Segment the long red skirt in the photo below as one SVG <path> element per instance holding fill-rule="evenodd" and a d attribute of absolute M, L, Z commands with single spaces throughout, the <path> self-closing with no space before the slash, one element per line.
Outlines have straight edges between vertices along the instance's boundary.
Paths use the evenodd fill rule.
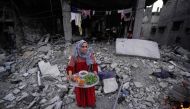
<path fill-rule="evenodd" d="M 95 88 L 94 87 L 88 88 L 80 88 L 76 87 L 75 90 L 76 97 L 77 105 L 81 107 L 88 107 L 86 106 L 90 107 L 94 107 L 95 105 L 96 100 L 95 97 Z"/>

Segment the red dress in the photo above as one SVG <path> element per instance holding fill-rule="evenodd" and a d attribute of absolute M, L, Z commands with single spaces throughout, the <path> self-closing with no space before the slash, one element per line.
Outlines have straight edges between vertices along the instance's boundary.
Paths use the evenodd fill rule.
<path fill-rule="evenodd" d="M 95 89 L 94 87 L 86 88 L 80 88 L 76 87 L 75 90 L 77 105 L 81 107 L 85 107 L 88 106 L 92 107 L 95 106 L 96 99 L 95 96 Z M 86 64 L 86 60 L 82 58 L 78 57 L 76 58 L 78 59 L 74 59 L 73 55 L 70 60 L 69 64 L 67 68 L 67 73 L 69 70 L 72 71 L 73 75 L 75 73 L 77 73 L 82 70 L 87 70 L 88 72 L 88 65 Z M 95 60 L 94 56 L 92 54 L 91 58 L 93 59 L 93 71 L 94 71 L 98 72 L 98 68 L 96 63 Z"/>

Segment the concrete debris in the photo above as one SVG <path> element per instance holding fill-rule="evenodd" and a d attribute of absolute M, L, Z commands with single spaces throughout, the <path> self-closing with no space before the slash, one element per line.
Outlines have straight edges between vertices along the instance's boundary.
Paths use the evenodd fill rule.
<path fill-rule="evenodd" d="M 55 77 L 60 75 L 60 72 L 57 66 L 58 65 L 51 66 L 49 62 L 45 63 L 44 61 L 40 61 L 38 64 L 39 67 L 42 74 L 42 76 L 51 76 Z"/>
<path fill-rule="evenodd" d="M 55 108 L 53 109 L 62 109 L 62 106 L 63 102 L 61 101 L 59 101 L 55 103 Z"/>
<path fill-rule="evenodd" d="M 47 46 L 42 46 L 37 50 L 40 52 L 42 52 L 47 53 L 50 49 L 51 51 L 51 47 L 50 44 L 45 45 Z"/>
<path fill-rule="evenodd" d="M 12 94 L 14 93 L 10 93 L 4 97 L 3 100 L 10 101 L 12 101 L 17 98 Z"/>
<path fill-rule="evenodd" d="M 0 73 L 3 72 L 5 72 L 6 71 L 5 67 L 0 66 Z"/>
<path fill-rule="evenodd" d="M 56 102 L 61 100 L 61 99 L 58 95 L 56 96 L 50 100 L 49 100 L 47 104 L 52 104 Z"/>
<path fill-rule="evenodd" d="M 20 90 L 24 89 L 27 85 L 28 84 L 23 83 L 21 84 L 20 84 L 19 88 Z"/>
<path fill-rule="evenodd" d="M 33 107 L 35 103 L 36 104 L 38 101 L 39 103 L 40 98 L 38 97 L 36 97 L 27 107 L 26 109 L 29 109 Z"/>
<path fill-rule="evenodd" d="M 26 77 L 30 74 L 27 73 L 24 73 L 23 76 Z"/>
<path fill-rule="evenodd" d="M 182 52 L 183 50 L 176 52 L 173 50 L 178 50 L 168 47 L 159 49 L 161 56 L 161 60 L 154 60 L 147 58 L 124 56 L 115 55 L 115 45 L 107 45 L 101 42 L 98 42 L 93 44 L 94 53 L 99 67 L 99 71 L 100 83 L 95 86 L 96 99 L 96 109 L 104 109 L 113 108 L 114 101 L 116 100 L 118 87 L 121 87 L 121 83 L 123 83 L 120 95 L 118 98 L 117 107 L 120 109 L 127 109 L 125 108 L 134 109 L 159 109 L 162 104 L 163 96 L 167 95 L 170 90 L 175 98 L 181 100 L 185 97 L 181 92 L 181 88 L 175 88 L 175 90 L 171 91 L 175 85 L 179 85 L 184 78 L 190 81 L 190 74 L 188 70 L 188 58 L 184 58 L 187 54 L 186 52 Z M 3 57 L 5 58 L 0 64 L 0 72 L 7 72 L 11 71 L 11 75 L 7 76 L 6 80 L 0 81 L 0 90 L 1 94 L 0 107 L 4 106 L 3 108 L 16 108 L 37 109 L 35 108 L 59 109 L 63 108 L 68 109 L 79 109 L 76 105 L 74 89 L 67 80 L 66 68 L 69 60 L 68 59 L 72 45 L 67 45 L 63 43 L 56 44 L 48 43 L 50 38 L 47 34 L 37 45 L 26 45 L 22 48 L 23 54 L 16 54 L 17 59 L 14 60 L 15 56 Z M 39 92 L 39 85 L 36 76 L 40 76 L 41 85 L 46 86 Z"/>
<path fill-rule="evenodd" d="M 23 92 L 22 91 L 21 96 L 19 96 L 16 100 L 16 101 L 20 101 L 27 97 L 28 95 L 29 97 L 29 94 L 25 92 Z"/>
<path fill-rule="evenodd" d="M 117 67 L 117 63 L 112 63 L 111 66 L 112 68 L 116 68 Z"/>
<path fill-rule="evenodd" d="M 35 67 L 35 68 L 30 69 L 26 72 L 29 74 L 35 74 L 38 70 L 39 69 Z"/>
<path fill-rule="evenodd" d="M 6 58 L 5 54 L 3 53 L 4 54 L 0 54 L 0 65 L 4 63 Z"/>
<path fill-rule="evenodd" d="M 65 91 L 69 90 L 68 89 L 68 86 L 67 85 L 57 84 L 56 85 L 57 87 Z"/>
<path fill-rule="evenodd" d="M 160 82 L 159 84 L 162 88 L 166 88 L 168 85 L 168 83 L 164 82 Z"/>
<path fill-rule="evenodd" d="M 0 104 L 4 103 L 6 101 L 4 100 L 0 100 Z"/>
<path fill-rule="evenodd" d="M 55 105 L 56 104 L 53 104 L 48 106 L 44 109 L 54 109 Z"/>
<path fill-rule="evenodd" d="M 143 87 L 142 83 L 140 82 L 134 82 L 135 86 L 138 88 Z"/>
<path fill-rule="evenodd" d="M 110 93 L 116 91 L 118 89 L 118 85 L 116 81 L 116 78 L 109 78 L 107 79 L 103 79 L 103 83 L 104 87 L 103 86 L 104 92 L 105 93 Z"/>
<path fill-rule="evenodd" d="M 137 68 L 139 66 L 135 63 L 131 65 L 133 66 L 131 67 Z"/>
<path fill-rule="evenodd" d="M 160 57 L 160 53 L 158 48 L 158 44 L 155 42 L 150 41 L 146 40 L 133 39 L 129 39 L 117 38 L 116 43 L 116 53 L 119 54 L 125 55 L 140 56 L 144 57 L 153 58 L 159 59 Z"/>
<path fill-rule="evenodd" d="M 187 50 L 181 47 L 180 47 L 176 49 L 176 52 L 183 56 L 185 56 L 186 54 L 186 56 L 190 55 L 190 52 Z"/>
<path fill-rule="evenodd" d="M 124 89 L 128 89 L 130 85 L 129 86 L 129 82 L 125 82 L 127 83 L 124 83 L 123 87 Z"/>
<path fill-rule="evenodd" d="M 17 94 L 21 91 L 20 90 L 16 88 L 16 89 L 13 90 L 14 95 L 15 94 Z"/>
<path fill-rule="evenodd" d="M 40 104 L 43 104 L 47 102 L 47 99 L 42 99 L 40 102 Z"/>
<path fill-rule="evenodd" d="M 180 73 L 184 76 L 189 77 L 190 77 L 190 73 L 188 72 L 181 71 Z"/>

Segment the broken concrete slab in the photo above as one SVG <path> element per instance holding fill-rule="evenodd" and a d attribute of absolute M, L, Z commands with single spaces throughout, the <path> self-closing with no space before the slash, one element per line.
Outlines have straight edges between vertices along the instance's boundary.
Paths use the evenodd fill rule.
<path fill-rule="evenodd" d="M 3 72 L 7 71 L 6 70 L 5 67 L 1 66 L 0 67 L 0 73 Z"/>
<path fill-rule="evenodd" d="M 9 101 L 13 101 L 16 97 L 12 94 L 14 93 L 10 93 L 4 97 L 3 100 Z"/>
<path fill-rule="evenodd" d="M 60 75 L 60 72 L 57 65 L 51 66 L 49 62 L 45 63 L 44 61 L 40 61 L 38 64 L 41 72 L 42 74 L 42 76 L 51 76 L 55 77 Z"/>
<path fill-rule="evenodd" d="M 116 78 L 110 78 L 106 79 L 103 79 L 103 83 L 104 87 L 103 86 L 104 93 L 110 93 L 116 91 L 118 89 L 118 85 L 116 81 Z"/>
<path fill-rule="evenodd" d="M 16 88 L 16 89 L 13 90 L 14 95 L 15 94 L 17 94 L 21 91 L 20 90 Z"/>
<path fill-rule="evenodd" d="M 22 100 L 28 96 L 29 96 L 29 94 L 25 92 L 22 92 L 21 96 L 19 96 L 16 100 L 17 102 L 18 100 L 18 102 Z"/>
<path fill-rule="evenodd" d="M 136 39 L 131 39 L 117 38 L 116 43 L 116 54 L 126 55 L 135 56 L 139 56 L 143 57 L 152 58 L 159 59 L 160 57 L 160 53 L 158 48 L 158 44 L 156 42 L 144 40 Z"/>

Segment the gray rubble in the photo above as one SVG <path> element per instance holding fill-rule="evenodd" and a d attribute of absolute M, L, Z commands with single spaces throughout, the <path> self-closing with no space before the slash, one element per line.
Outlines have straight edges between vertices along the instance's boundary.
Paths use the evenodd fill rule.
<path fill-rule="evenodd" d="M 116 78 L 101 81 L 96 87 L 96 109 L 109 109 L 113 108 L 114 103 L 116 99 L 118 88 L 123 81 L 122 91 L 127 91 L 127 95 L 123 96 L 122 100 L 118 102 L 117 109 L 159 109 L 163 107 L 162 102 L 163 98 L 167 95 L 169 90 L 171 90 L 174 85 L 180 84 L 183 79 L 187 79 L 190 80 L 190 74 L 187 67 L 183 65 L 190 64 L 186 62 L 188 58 L 184 58 L 183 59 L 184 55 L 178 55 L 173 53 L 172 49 L 165 47 L 160 49 L 161 56 L 161 60 L 154 60 L 140 57 L 122 56 L 115 54 L 115 44 L 108 45 L 103 42 L 99 42 L 92 45 L 90 44 L 93 48 L 95 52 L 95 56 L 99 67 L 99 71 L 110 71 L 112 70 L 116 72 Z M 69 60 L 70 51 L 72 50 L 72 45 L 65 45 L 64 43 L 58 44 L 48 43 L 48 41 L 38 43 L 37 45 L 27 45 L 23 47 L 23 54 L 16 55 L 17 59 L 13 61 L 6 61 L 8 62 L 14 62 L 12 63 L 7 63 L 3 60 L 0 68 L 0 72 L 4 72 L 11 71 L 10 75 L 5 77 L 4 81 L 0 81 L 0 108 L 11 108 L 18 109 L 22 108 L 31 109 L 35 109 L 40 107 L 46 109 L 80 109 L 76 104 L 74 91 L 74 87 L 71 86 L 67 80 L 66 68 Z M 154 72 L 161 72 L 161 68 L 171 72 L 176 75 L 175 79 L 169 77 L 164 79 L 158 78 L 150 74 Z M 40 72 L 41 80 L 41 86 L 45 86 L 43 88 L 38 85 L 37 76 L 37 72 Z M 178 52 L 188 55 L 188 52 L 184 51 L 180 49 Z"/>

